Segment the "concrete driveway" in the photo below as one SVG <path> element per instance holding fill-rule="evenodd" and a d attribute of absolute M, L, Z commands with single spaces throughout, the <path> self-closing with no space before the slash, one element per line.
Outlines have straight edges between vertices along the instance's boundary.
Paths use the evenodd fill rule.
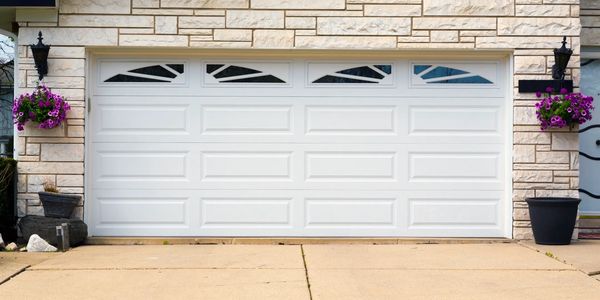
<path fill-rule="evenodd" d="M 600 283 L 575 268 L 519 244 L 492 244 L 377 245 L 291 245 L 287 246 L 257 245 L 85 246 L 54 257 L 31 267 L 0 286 L 0 295 L 7 299 L 362 299 L 599 299 Z"/>

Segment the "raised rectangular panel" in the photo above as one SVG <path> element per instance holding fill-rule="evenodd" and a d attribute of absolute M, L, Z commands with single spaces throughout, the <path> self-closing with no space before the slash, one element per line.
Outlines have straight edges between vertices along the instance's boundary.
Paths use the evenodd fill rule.
<path fill-rule="evenodd" d="M 235 106 L 207 106 L 203 107 L 202 112 L 203 132 L 209 134 L 241 134 L 282 133 L 291 133 L 291 106 Z"/>
<path fill-rule="evenodd" d="M 186 204 L 190 199 L 186 197 L 167 198 L 143 197 L 123 197 L 105 198 L 101 197 L 96 199 L 99 208 L 98 217 L 99 215 L 98 223 L 101 225 L 146 226 L 150 227 L 168 225 L 186 225 L 186 208 Z"/>
<path fill-rule="evenodd" d="M 306 154 L 306 177 L 307 181 L 372 181 L 377 180 L 390 181 L 394 180 L 395 174 L 394 170 L 395 166 L 395 153 L 349 152 L 314 152 Z"/>
<path fill-rule="evenodd" d="M 485 134 L 498 133 L 500 129 L 499 114 L 499 108 L 467 107 L 451 107 L 437 106 L 433 107 L 417 106 L 409 107 L 409 135 L 435 135 L 458 134 L 473 134 L 478 135 Z"/>
<path fill-rule="evenodd" d="M 306 199 L 306 223 L 307 227 L 318 226 L 350 227 L 371 226 L 393 226 L 395 222 L 394 205 L 396 199 L 358 198 L 338 198 L 332 199 L 328 198 L 318 199 L 317 198 L 311 199 Z"/>
<path fill-rule="evenodd" d="M 441 153 L 409 153 L 409 181 L 494 181 L 499 180 L 499 160 L 499 153 Z"/>
<path fill-rule="evenodd" d="M 205 198 L 202 202 L 202 224 L 210 226 L 240 226 L 244 225 L 257 226 L 275 226 L 289 225 L 291 222 L 290 212 L 291 206 L 291 198 Z"/>
<path fill-rule="evenodd" d="M 99 181 L 128 181 L 132 180 L 137 181 L 152 180 L 171 181 L 175 180 L 179 181 L 183 180 L 187 180 L 187 160 L 188 152 L 130 151 L 99 151 L 96 156 L 96 160 L 94 166 Z"/>
<path fill-rule="evenodd" d="M 310 135 L 313 134 L 373 134 L 377 135 L 382 134 L 393 134 L 395 130 L 394 125 L 394 107 L 379 107 L 365 106 L 343 107 L 329 107 L 315 106 L 306 108 L 306 133 Z"/>
<path fill-rule="evenodd" d="M 99 106 L 100 111 L 98 114 L 100 119 L 100 123 L 97 131 L 101 134 L 142 134 L 146 135 L 157 134 L 188 134 L 188 105 L 137 105 L 133 106 L 127 105 L 111 105 L 103 104 Z"/>
<path fill-rule="evenodd" d="M 219 181 L 223 180 L 244 181 L 248 180 L 255 181 L 270 181 L 274 180 L 283 181 L 291 180 L 291 152 L 205 152 L 203 155 L 203 179 L 209 181 Z"/>
<path fill-rule="evenodd" d="M 409 199 L 409 227 L 414 228 L 431 226 L 454 227 L 480 225 L 497 225 L 499 221 L 499 209 L 498 207 L 499 199 L 459 199 L 431 198 L 429 199 Z"/>

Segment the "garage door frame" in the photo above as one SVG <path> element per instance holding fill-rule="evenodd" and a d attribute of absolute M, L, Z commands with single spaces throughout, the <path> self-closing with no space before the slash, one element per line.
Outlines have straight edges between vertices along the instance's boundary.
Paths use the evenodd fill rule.
<path fill-rule="evenodd" d="M 461 59 L 466 60 L 473 57 L 474 53 L 469 51 L 463 52 L 423 52 L 369 51 L 308 51 L 294 50 L 293 52 L 283 50 L 263 51 L 243 50 L 197 50 L 193 51 L 187 50 L 174 50 L 152 51 L 143 50 L 143 57 L 169 58 L 200 57 L 230 59 L 293 58 L 321 60 L 329 60 L 334 57 L 338 60 L 350 60 L 355 59 L 369 60 L 392 59 L 396 60 L 408 58 L 419 59 L 425 58 L 430 59 Z M 509 87 L 506 88 L 504 129 L 506 133 L 504 149 L 505 155 L 504 202 L 504 237 L 512 239 L 512 218 L 513 212 L 512 189 L 512 170 L 513 163 L 512 156 L 513 134 L 513 91 L 510 87 L 513 81 L 513 57 L 511 52 L 477 52 L 477 59 L 501 59 L 507 64 L 506 81 Z M 94 112 L 90 112 L 91 102 L 91 86 L 94 82 L 93 65 L 97 58 L 124 58 L 128 56 L 140 58 L 140 50 L 128 49 L 89 49 L 86 61 L 86 105 L 85 116 L 86 124 L 84 141 L 85 145 L 84 175 L 85 181 L 84 191 L 86 200 L 84 206 L 84 220 L 89 224 L 93 224 L 92 202 L 91 154 L 91 122 Z M 95 233 L 90 230 L 90 237 Z"/>

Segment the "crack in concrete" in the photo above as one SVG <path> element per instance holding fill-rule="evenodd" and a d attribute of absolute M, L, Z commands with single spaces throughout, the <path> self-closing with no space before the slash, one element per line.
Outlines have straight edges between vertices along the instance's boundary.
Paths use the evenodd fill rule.
<path fill-rule="evenodd" d="M 301 245 L 300 244 L 300 248 L 302 256 L 304 266 L 306 282 L 307 284 L 309 296 L 309 299 L 311 300 L 313 299 L 310 281 L 309 277 L 308 272 L 307 264 L 305 254 L 303 247 L 305 246 Z"/>

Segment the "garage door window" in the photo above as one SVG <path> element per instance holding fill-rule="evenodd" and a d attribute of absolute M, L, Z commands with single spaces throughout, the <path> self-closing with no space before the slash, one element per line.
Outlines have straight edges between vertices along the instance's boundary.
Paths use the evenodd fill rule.
<path fill-rule="evenodd" d="M 105 80 L 104 82 L 134 82 L 138 83 L 143 82 L 172 82 L 179 76 L 184 73 L 184 64 L 164 64 L 162 65 L 151 65 L 143 67 L 131 69 L 125 72 L 113 76 Z"/>
<path fill-rule="evenodd" d="M 444 66 L 428 65 L 414 65 L 413 69 L 415 74 L 428 84 L 437 84 L 441 83 L 456 84 L 494 84 L 489 80 L 476 74 L 463 70 Z"/>
<path fill-rule="evenodd" d="M 228 64 L 211 63 L 206 65 L 207 83 L 235 83 L 250 84 L 254 83 L 285 84 L 289 67 L 285 64 L 263 64 L 263 66 Z"/>

